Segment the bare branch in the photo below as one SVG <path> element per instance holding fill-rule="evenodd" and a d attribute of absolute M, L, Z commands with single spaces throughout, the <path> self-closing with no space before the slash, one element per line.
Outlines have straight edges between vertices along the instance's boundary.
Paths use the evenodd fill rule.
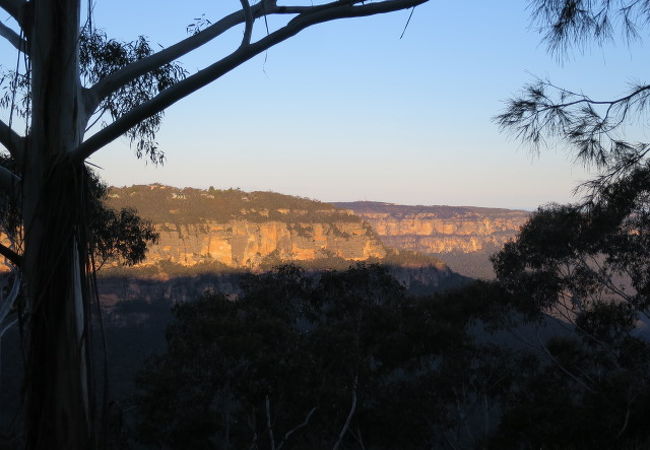
<path fill-rule="evenodd" d="M 18 254 L 14 251 L 8 247 L 7 247 L 0 243 L 0 255 L 6 258 L 13 264 L 18 267 L 22 267 L 22 260 L 23 260 L 22 256 Z"/>
<path fill-rule="evenodd" d="M 0 166 L 0 189 L 1 189 L 8 193 L 12 193 L 16 192 L 18 187 L 18 183 L 21 181 L 19 177 L 5 167 Z"/>
<path fill-rule="evenodd" d="M 240 47 L 232 53 L 204 69 L 166 89 L 149 101 L 135 108 L 118 119 L 110 125 L 98 132 L 84 142 L 74 151 L 73 156 L 76 160 L 82 161 L 104 146 L 120 136 L 144 119 L 160 112 L 176 102 L 210 83 L 258 54 L 279 43 L 297 34 L 304 29 L 316 24 L 343 18 L 360 17 L 391 12 L 422 4 L 428 0 L 387 0 L 381 2 L 354 6 L 347 2 L 332 2 L 329 7 L 312 7 L 291 20 L 288 24 L 254 43 Z M 278 6 L 278 13 L 282 9 Z"/>
<path fill-rule="evenodd" d="M 240 0 L 245 17 L 245 26 L 244 35 L 242 41 L 242 46 L 249 45 L 251 41 L 251 38 L 253 29 L 254 19 L 252 13 L 251 7 L 248 0 Z"/>
<path fill-rule="evenodd" d="M 361 449 L 362 450 L 366 450 L 365 444 L 364 444 L 362 436 L 361 431 L 357 425 L 357 428 L 356 433 L 354 430 L 350 429 L 351 434 L 355 439 L 358 443 Z"/>
<path fill-rule="evenodd" d="M 332 2 L 313 6 L 278 6 L 274 7 L 272 12 L 276 14 L 304 14 L 320 12 L 326 10 L 339 6 L 353 6 L 359 3 L 363 3 L 367 0 L 337 0 Z"/>
<path fill-rule="evenodd" d="M 204 45 L 235 26 L 246 21 L 246 14 L 244 10 L 240 10 L 225 17 L 200 32 L 150 56 L 137 61 L 113 73 L 97 83 L 85 92 L 87 113 L 92 113 L 103 99 L 119 88 L 152 70 L 169 63 Z M 253 18 L 260 17 L 266 13 L 265 6 L 271 8 L 271 4 L 266 5 L 266 1 L 262 1 L 250 8 L 250 13 Z"/>
<path fill-rule="evenodd" d="M 7 41 L 19 51 L 21 52 L 25 52 L 27 48 L 27 41 L 21 38 L 19 34 L 5 24 L 0 21 L 0 36 L 4 37 Z"/>
<path fill-rule="evenodd" d="M 306 416 L 304 421 L 286 433 L 285 434 L 280 444 L 278 445 L 277 450 L 281 450 L 286 443 L 289 437 L 297 431 L 306 426 L 307 426 L 311 417 L 317 409 L 316 407 L 313 407 Z"/>
<path fill-rule="evenodd" d="M 12 326 L 16 324 L 18 320 L 17 316 L 9 320 L 5 323 L 0 322 L 0 340 L 5 333 L 5 332 L 9 330 Z"/>
<path fill-rule="evenodd" d="M 629 422 L 631 410 L 630 409 L 630 405 L 629 400 L 626 406 L 626 412 L 624 417 L 624 421 L 619 431 L 616 436 L 616 438 L 620 438 L 627 428 Z"/>
<path fill-rule="evenodd" d="M 352 403 L 348 415 L 344 424 L 339 434 L 338 439 L 333 447 L 333 450 L 337 450 L 339 447 L 344 437 L 347 432 L 351 422 L 356 410 L 357 400 L 358 374 L 356 375 L 354 380 L 353 387 L 353 393 Z"/>
<path fill-rule="evenodd" d="M 270 400 L 268 394 L 267 394 L 265 398 L 266 413 L 267 423 L 267 429 L 272 450 L 275 450 L 275 442 L 272 427 L 272 425 L 270 407 Z"/>
<path fill-rule="evenodd" d="M 17 0 L 0 0 L 0 8 L 4 9 L 8 13 L 23 27 L 24 19 L 23 15 L 24 13 L 24 9 L 27 5 L 27 1 Z"/>
<path fill-rule="evenodd" d="M 251 442 L 251 446 L 250 444 L 249 450 L 253 450 L 258 447 L 257 446 L 257 439 L 258 437 L 256 429 L 256 425 L 255 408 L 253 408 L 252 414 L 248 418 L 247 423 L 248 421 L 248 425 L 253 432 L 253 436 Z"/>
<path fill-rule="evenodd" d="M 3 323 L 11 314 L 12 309 L 17 299 L 20 292 L 21 284 L 21 280 L 20 273 L 14 268 L 12 268 L 12 272 L 14 273 L 14 277 L 10 291 L 6 297 L 0 295 L 0 323 Z M 10 264 L 5 265 L 12 267 Z M 1 332 L 0 335 L 1 338 Z"/>
<path fill-rule="evenodd" d="M 21 279 L 20 274 L 11 264 L 5 263 L 11 269 L 14 274 L 11 290 L 6 297 L 0 293 L 0 341 L 6 331 L 10 329 L 18 320 L 18 314 L 12 311 L 20 293 L 21 283 Z M 1 245 L 0 249 L 7 248 Z M 0 365 L 0 376 L 1 374 L 1 363 Z M 2 359 L 0 354 L 0 361 Z"/>
<path fill-rule="evenodd" d="M 2 144 L 17 161 L 21 159 L 23 148 L 24 143 L 24 139 L 11 129 L 7 124 L 0 120 L 0 144 Z"/>
<path fill-rule="evenodd" d="M 546 354 L 553 363 L 564 373 L 590 393 L 595 393 L 595 390 L 593 389 L 582 380 L 578 376 L 574 374 L 566 368 L 562 364 L 549 350 L 547 347 L 541 340 L 538 332 L 536 337 L 540 347 Z"/>

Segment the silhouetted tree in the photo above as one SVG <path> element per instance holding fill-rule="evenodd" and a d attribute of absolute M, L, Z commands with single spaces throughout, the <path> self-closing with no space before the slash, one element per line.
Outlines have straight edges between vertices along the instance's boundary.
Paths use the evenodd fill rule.
<path fill-rule="evenodd" d="M 644 422 L 650 403 L 650 347 L 641 321 L 648 321 L 650 308 L 650 169 L 646 162 L 615 182 L 600 186 L 592 202 L 581 206 L 569 205 L 540 208 L 522 229 L 519 236 L 493 258 L 499 284 L 509 293 L 510 304 L 529 318 L 541 319 L 548 313 L 570 326 L 570 334 L 545 342 L 536 342 L 548 357 L 548 363 L 535 375 L 524 382 L 528 387 L 511 399 L 510 409 L 506 411 L 499 448 L 515 447 L 523 442 L 532 447 L 612 448 L 647 441 L 648 435 Z M 564 419 L 559 419 L 556 410 L 567 414 Z"/>
<path fill-rule="evenodd" d="M 382 266 L 360 264 L 342 272 L 306 273 L 294 266 L 283 266 L 270 273 L 251 277 L 239 299 L 233 301 L 216 294 L 174 306 L 175 319 L 167 330 L 168 351 L 150 360 L 138 376 L 137 415 L 137 437 L 146 444 L 171 448 L 295 448 L 335 448 L 418 449 L 447 444 L 443 436 L 452 442 L 470 442 L 466 429 L 472 426 L 476 408 L 483 414 L 494 414 L 483 401 L 483 395 L 493 396 L 506 385 L 503 375 L 489 368 L 495 366 L 493 354 L 474 346 L 467 330 L 473 316 L 486 309 L 485 296 L 473 294 L 486 291 L 484 285 L 465 296 L 417 299 L 408 298 L 403 287 Z M 482 425 L 475 435 L 485 433 Z"/>
<path fill-rule="evenodd" d="M 414 7 L 426 0 L 386 0 L 374 2 L 351 0 L 280 6 L 273 0 L 265 0 L 252 4 L 247 0 L 241 0 L 241 9 L 213 23 L 198 23 L 191 36 L 169 47 L 154 53 L 143 38 L 129 44 L 119 43 L 92 29 L 90 20 L 83 27 L 80 18 L 80 0 L 0 0 L 0 7 L 14 20 L 8 25 L 0 23 L 0 35 L 24 57 L 26 70 L 10 77 L 11 91 L 24 93 L 7 97 L 2 102 L 11 109 L 16 101 L 24 100 L 26 127 L 23 137 L 4 122 L 0 122 L 0 142 L 12 155 L 16 170 L 0 167 L 0 187 L 20 201 L 21 222 L 25 236 L 21 255 L 2 250 L 22 270 L 28 319 L 25 329 L 27 364 L 25 383 L 25 438 L 28 449 L 88 449 L 93 443 L 97 422 L 93 415 L 90 374 L 89 369 L 87 271 L 89 257 L 86 204 L 88 196 L 84 162 L 91 154 L 125 133 L 134 144 L 137 154 L 159 162 L 162 156 L 153 139 L 163 110 L 180 99 L 198 90 L 256 55 L 313 25 L 342 18 L 366 16 Z M 240 47 L 222 58 L 208 61 L 204 69 L 186 77 L 174 62 L 216 38 L 226 31 L 243 24 L 243 36 Z M 290 16 L 288 22 L 256 41 L 251 38 L 255 20 L 273 15 Z M 105 112 L 111 116 L 112 122 L 87 138 L 86 131 Z"/>
<path fill-rule="evenodd" d="M 135 209 L 129 208 L 122 208 L 118 211 L 105 206 L 104 202 L 108 194 L 108 187 L 95 176 L 89 173 L 89 191 L 88 216 L 89 242 L 92 255 L 93 270 L 99 270 L 105 263 L 115 263 L 125 266 L 132 266 L 143 261 L 146 255 L 147 246 L 152 243 L 156 243 L 159 236 L 151 222 L 140 217 Z"/>

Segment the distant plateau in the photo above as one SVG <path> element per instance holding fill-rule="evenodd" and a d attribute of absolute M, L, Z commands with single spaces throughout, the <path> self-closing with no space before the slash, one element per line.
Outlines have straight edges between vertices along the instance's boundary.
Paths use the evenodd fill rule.
<path fill-rule="evenodd" d="M 269 192 L 246 192 L 238 190 L 178 188 L 157 184 L 109 188 L 106 204 L 113 209 L 134 208 L 143 219 L 150 220 L 161 237 L 156 244 L 150 245 L 146 260 L 137 266 L 128 268 L 113 266 L 102 269 L 103 300 L 109 304 L 123 297 L 131 298 L 154 295 L 184 299 L 210 287 L 236 294 L 239 276 L 244 273 L 264 271 L 284 263 L 297 264 L 306 270 L 343 269 L 358 262 L 386 264 L 407 289 L 420 294 L 462 285 L 468 278 L 493 278 L 489 256 L 514 236 L 530 215 L 525 211 L 489 208 L 442 206 L 410 206 L 376 202 L 326 203 L 310 199 Z"/>

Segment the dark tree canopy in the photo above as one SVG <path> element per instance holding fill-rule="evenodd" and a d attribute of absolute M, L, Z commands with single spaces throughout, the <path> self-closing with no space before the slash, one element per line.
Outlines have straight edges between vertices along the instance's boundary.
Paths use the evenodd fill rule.
<path fill-rule="evenodd" d="M 522 229 L 519 236 L 493 258 L 498 284 L 508 293 L 498 301 L 506 303 L 529 322 L 542 323 L 553 317 L 559 320 L 567 331 L 548 340 L 534 339 L 532 345 L 539 347 L 547 362 L 523 382 L 525 387 L 519 392 L 512 392 L 495 440 L 498 448 L 517 448 L 524 443 L 534 448 L 644 448 L 648 442 L 647 428 L 643 423 L 650 405 L 650 347 L 648 343 L 647 324 L 650 319 L 650 182 L 648 162 L 614 181 L 600 185 L 591 202 L 584 205 L 552 205 L 539 209 Z"/>
<path fill-rule="evenodd" d="M 482 286 L 462 296 L 418 300 L 406 297 L 404 288 L 380 265 L 358 265 L 345 270 L 311 274 L 292 266 L 280 266 L 270 273 L 250 277 L 241 296 L 235 302 L 215 293 L 174 307 L 175 319 L 167 329 L 167 352 L 151 359 L 140 373 L 138 381 L 136 438 L 148 444 L 175 449 L 191 448 L 314 449 L 350 448 L 397 449 L 443 448 L 449 442 L 473 442 L 463 429 L 475 414 L 489 412 L 473 402 L 475 394 L 496 395 L 503 386 L 498 379 L 503 375 L 491 369 L 496 354 L 487 348 L 476 349 L 467 330 L 473 318 L 485 309 L 480 306 L 487 290 Z M 483 290 L 482 299 L 474 297 Z"/>

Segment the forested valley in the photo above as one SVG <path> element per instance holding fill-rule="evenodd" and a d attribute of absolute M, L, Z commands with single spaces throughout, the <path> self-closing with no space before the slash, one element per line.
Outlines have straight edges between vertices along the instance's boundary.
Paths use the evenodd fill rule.
<path fill-rule="evenodd" d="M 579 75 L 586 85 L 568 89 L 539 77 L 508 100 L 491 122 L 535 153 L 554 144 L 592 172 L 578 188 L 574 203 L 545 205 L 533 212 L 486 207 L 520 230 L 511 240 L 506 228 L 493 232 L 491 270 L 481 267 L 485 258 L 450 257 L 456 266 L 487 279 L 477 280 L 455 273 L 435 256 L 416 253 L 425 241 L 386 230 L 382 237 L 414 246 L 400 252 L 387 247 L 367 222 L 377 219 L 377 204 L 397 215 L 432 214 L 430 207 L 349 200 L 340 204 L 365 210 L 365 219 L 328 204 L 271 192 L 188 188 L 174 193 L 163 184 L 125 188 L 113 197 L 96 174 L 95 154 L 123 136 L 137 157 L 160 167 L 166 158 L 157 138 L 166 109 L 213 83 L 255 59 L 266 78 L 268 51 L 297 36 L 336 41 L 341 51 L 371 34 L 359 25 L 353 38 L 303 31 L 325 23 L 405 13 L 399 42 L 425 7 L 432 29 L 451 24 L 432 55 L 418 52 L 425 44 L 415 36 L 416 50 L 400 47 L 399 53 L 432 62 L 444 52 L 455 53 L 468 9 L 453 19 L 447 5 L 421 0 L 239 1 L 211 16 L 193 14 L 180 37 L 167 27 L 175 3 L 150 4 L 146 15 L 133 12 L 138 28 L 153 24 L 173 38 L 161 46 L 141 35 L 130 42 L 114 39 L 96 25 L 95 8 L 102 2 L 73 0 L 0 0 L 2 44 L 11 50 L 0 55 L 0 257 L 0 449 L 52 450 L 241 449 L 259 450 L 382 449 L 650 449 L 650 144 L 645 143 L 650 85 L 638 82 L 606 98 L 589 96 L 589 70 Z M 238 139 L 226 144 L 214 133 L 214 176 L 227 175 L 225 160 L 246 152 L 246 169 L 263 167 L 282 183 L 289 172 L 309 187 L 320 169 L 332 184 L 343 182 L 346 173 L 383 175 L 382 186 L 400 180 L 415 183 L 433 144 L 417 139 L 454 131 L 436 151 L 440 158 L 429 178 L 443 177 L 453 164 L 444 164 L 460 135 L 482 129 L 469 121 L 482 99 L 462 97 L 474 83 L 490 94 L 503 79 L 487 75 L 498 47 L 485 36 L 506 31 L 489 22 L 502 13 L 484 12 L 465 33 L 484 49 L 472 69 L 417 88 L 417 71 L 389 60 L 356 79 L 345 71 L 334 73 L 344 81 L 328 92 L 330 78 L 319 84 L 302 75 L 292 78 L 303 90 L 264 105 L 250 94 L 253 84 L 244 77 L 236 109 L 221 108 L 224 98 L 212 98 L 190 115 L 215 117 L 200 133 L 235 131 Z M 550 53 L 564 59 L 572 51 L 642 40 L 650 21 L 650 0 L 530 0 L 527 12 Z M 184 253 L 165 240 L 157 249 L 173 255 L 154 266 L 142 263 L 158 242 L 192 228 L 217 230 L 224 239 Z M 313 39 L 291 70 L 301 74 L 311 57 L 330 58 Z M 125 274 L 138 272 L 160 278 L 140 282 L 152 289 L 128 292 Z M 462 115 L 452 127 L 444 120 L 454 108 L 440 107 L 439 98 L 450 91 Z M 192 152 L 193 122 L 187 121 L 177 142 L 184 158 Z M 315 120 L 297 99 L 317 95 L 326 111 Z M 413 87 L 407 100 L 383 108 L 376 98 Z M 339 70 L 364 64 L 367 50 L 329 64 Z M 148 190 L 156 196 L 137 211 L 120 202 Z M 296 154 L 290 145 L 313 122 L 320 124 Z M 286 153 L 310 168 L 280 173 Z M 271 219 L 276 247 L 263 246 L 260 230 Z M 346 99 L 366 88 L 363 109 L 354 110 Z M 478 207 L 444 207 L 446 214 L 474 215 Z M 345 140 L 344 150 L 319 142 L 339 133 Z M 487 167 L 485 154 L 473 153 L 477 175 Z M 523 177 L 511 172 L 509 191 L 523 188 Z M 251 140 L 279 130 L 278 142 Z M 140 2 L 117 12 L 119 25 Z M 181 197 L 198 208 L 183 211 L 175 206 Z M 159 211 L 159 228 L 142 214 Z M 126 292 L 101 296 L 110 283 Z M 491 138 L 477 135 L 468 147 L 489 142 Z M 369 151 L 359 164 L 351 153 Z M 193 168 L 211 165 L 196 157 Z M 178 261 L 192 258 L 192 271 Z M 374 86 L 375 76 L 390 75 Z"/>
<path fill-rule="evenodd" d="M 650 409 L 650 353 L 647 312 L 650 289 L 649 167 L 644 163 L 634 165 L 616 179 L 600 183 L 586 205 L 551 205 L 534 212 L 517 237 L 493 257 L 496 280 L 471 282 L 433 294 L 421 295 L 407 291 L 382 264 L 358 263 L 336 270 L 315 270 L 288 264 L 238 275 L 239 295 L 204 288 L 199 275 L 180 277 L 190 298 L 133 298 L 102 307 L 103 332 L 94 337 L 106 340 L 108 351 L 95 354 L 99 385 L 107 380 L 107 394 L 105 434 L 107 449 L 173 448 L 221 448 L 298 449 L 352 448 L 385 449 L 456 448 L 641 449 L 650 446 L 650 433 L 645 420 Z M 20 328 L 15 326 L 2 338 L 2 405 L 3 448 L 14 448 L 20 437 Z M 155 237 L 148 224 L 125 213 L 106 212 L 100 217 L 113 217 L 112 234 L 105 237 L 104 257 L 135 261 L 144 255 L 114 249 L 140 249 Z"/>

